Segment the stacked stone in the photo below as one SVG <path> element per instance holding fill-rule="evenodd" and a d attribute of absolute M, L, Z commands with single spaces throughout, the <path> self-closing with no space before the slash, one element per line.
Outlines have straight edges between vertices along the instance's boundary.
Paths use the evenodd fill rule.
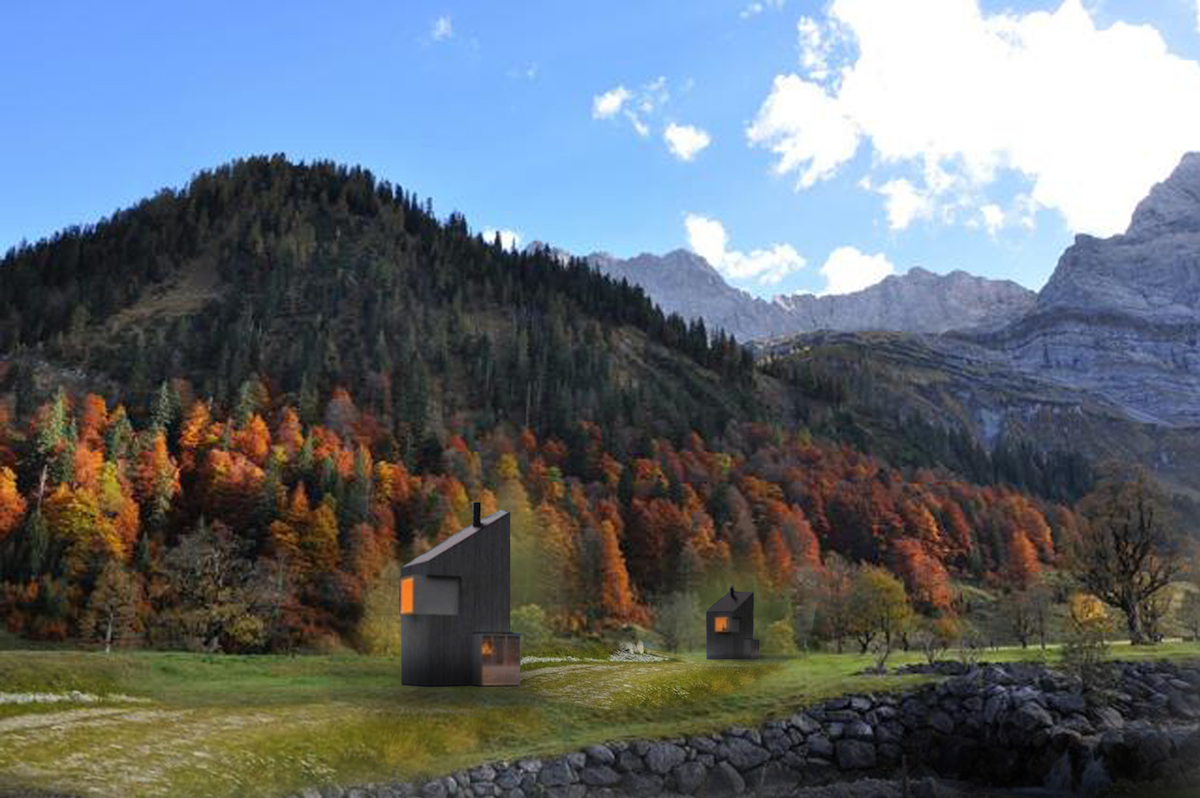
<path fill-rule="evenodd" d="M 1200 762 L 1200 734 L 1194 726 L 1200 715 L 1200 668 L 1162 663 L 1114 666 L 1109 688 L 1085 692 L 1077 680 L 1031 664 L 986 665 L 903 694 L 855 695 L 834 699 L 756 728 L 732 728 L 717 734 L 653 741 L 611 742 L 553 758 L 492 763 L 419 784 L 369 785 L 348 790 L 335 787 L 301 793 L 301 798 L 637 798 L 666 794 L 710 798 L 779 787 L 819 784 L 897 772 L 905 757 L 911 770 L 1002 785 L 1023 784 L 1089 793 L 1107 786 L 1114 778 L 1149 779 Z"/>

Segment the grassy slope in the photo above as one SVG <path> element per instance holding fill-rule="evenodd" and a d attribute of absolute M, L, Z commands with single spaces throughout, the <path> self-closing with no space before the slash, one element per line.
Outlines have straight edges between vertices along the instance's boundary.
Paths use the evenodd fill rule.
<path fill-rule="evenodd" d="M 708 662 L 695 653 L 662 663 L 632 664 L 587 663 L 528 671 L 520 689 L 410 688 L 399 685 L 397 660 L 359 657 L 214 657 L 175 653 L 93 653 L 62 651 L 13 651 L 0 653 L 0 692 L 39 690 L 120 693 L 150 698 L 149 704 L 9 708 L 0 718 L 0 787 L 36 787 L 100 796 L 184 795 L 202 797 L 281 795 L 304 785 L 405 779 L 454 770 L 486 760 L 571 750 L 587 743 L 620 738 L 668 736 L 758 722 L 828 696 L 848 692 L 893 689 L 918 683 L 923 677 L 866 677 L 853 675 L 869 661 L 858 656 L 825 654 L 750 662 Z M 1121 651 L 1121 656 L 1200 656 L 1200 646 L 1174 644 L 1154 649 Z M 1012 650 L 992 653 L 992 659 L 1022 656 Z"/>

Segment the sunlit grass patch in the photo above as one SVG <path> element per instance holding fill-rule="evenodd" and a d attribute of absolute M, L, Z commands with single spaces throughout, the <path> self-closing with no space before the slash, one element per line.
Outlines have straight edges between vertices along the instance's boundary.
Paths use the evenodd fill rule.
<path fill-rule="evenodd" d="M 289 790 L 335 783 L 341 785 L 378 780 L 384 773 L 390 780 L 414 779 L 476 764 L 479 750 L 520 752 L 520 743 L 542 730 L 535 710 L 474 710 L 437 713 L 345 708 L 339 713 L 320 719 L 308 713 L 295 724 L 280 716 L 277 728 L 239 731 L 209 741 L 204 759 L 184 759 L 169 780 L 180 793 L 195 796 L 273 796 Z"/>
<path fill-rule="evenodd" d="M 686 668 L 666 671 L 640 673 L 635 677 L 631 676 L 624 684 L 625 689 L 618 692 L 609 708 L 613 710 L 636 713 L 711 701 L 744 689 L 754 682 L 780 669 L 782 664 L 761 662 L 748 665 L 692 665 Z"/>

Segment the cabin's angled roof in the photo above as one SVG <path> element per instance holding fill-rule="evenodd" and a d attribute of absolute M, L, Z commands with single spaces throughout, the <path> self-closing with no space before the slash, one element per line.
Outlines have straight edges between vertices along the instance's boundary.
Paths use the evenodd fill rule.
<path fill-rule="evenodd" d="M 753 592 L 737 592 L 732 589 L 726 593 L 709 608 L 708 612 L 730 612 L 740 608 L 745 601 L 753 596 Z"/>
<path fill-rule="evenodd" d="M 504 515 L 507 511 L 499 511 L 483 519 L 480 526 L 472 525 L 466 527 L 404 565 L 403 567 L 430 562 L 445 552 L 473 537 L 476 533 Z"/>

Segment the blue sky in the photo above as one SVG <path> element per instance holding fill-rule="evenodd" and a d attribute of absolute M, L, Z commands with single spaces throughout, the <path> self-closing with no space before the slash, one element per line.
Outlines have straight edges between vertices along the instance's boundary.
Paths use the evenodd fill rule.
<path fill-rule="evenodd" d="M 1040 288 L 1075 232 L 1110 234 L 1121 230 L 1138 197 L 1200 140 L 1200 17 L 1195 0 L 994 3 L 969 0 L 838 0 L 833 2 L 709 0 L 697 2 L 511 3 L 455 2 L 6 4 L 0 14 L 6 42 L 0 56 L 0 249 L 104 216 L 165 186 L 181 186 L 197 171 L 240 156 L 277 152 L 365 165 L 378 176 L 432 197 L 439 214 L 460 209 L 476 228 L 509 230 L 580 253 L 603 250 L 622 256 L 691 246 L 711 259 L 737 285 L 758 294 L 849 291 L 916 264 L 940 273 L 959 268 Z"/>

